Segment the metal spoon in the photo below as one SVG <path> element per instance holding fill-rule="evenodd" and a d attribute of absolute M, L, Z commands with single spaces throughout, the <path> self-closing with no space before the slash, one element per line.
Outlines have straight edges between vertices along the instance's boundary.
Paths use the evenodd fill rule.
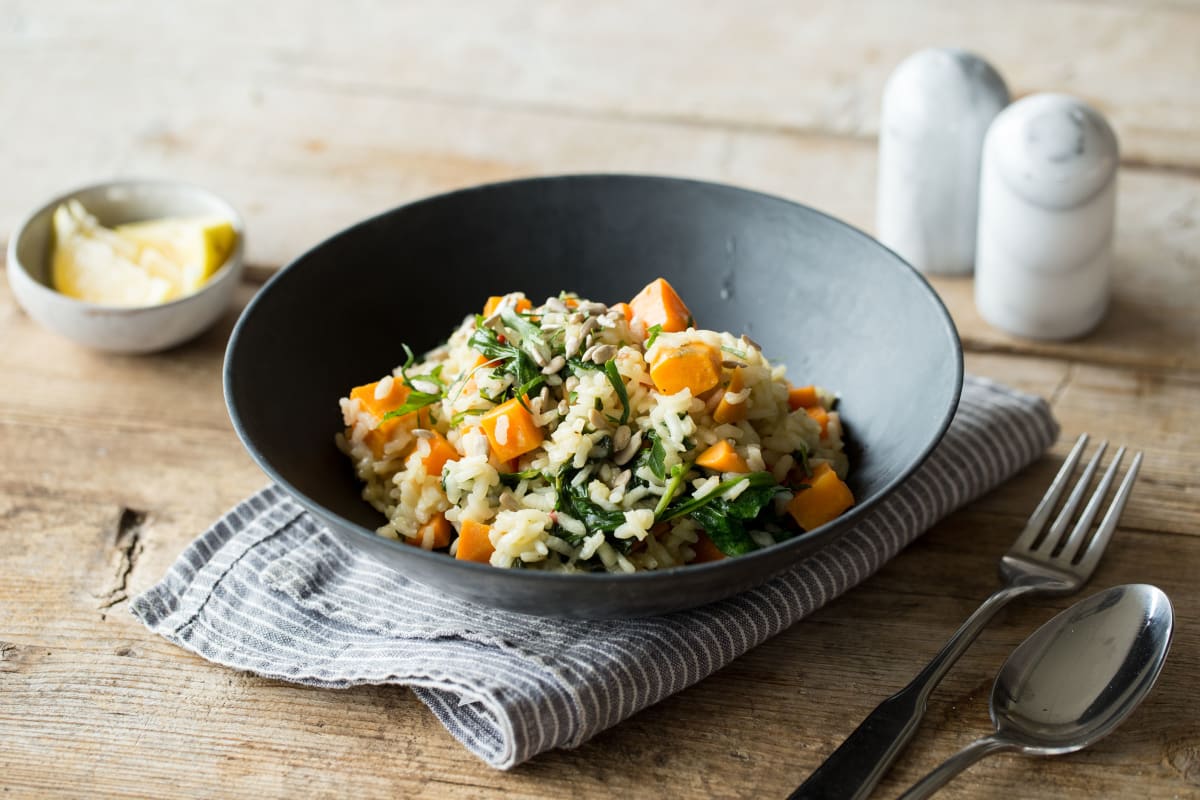
<path fill-rule="evenodd" d="M 1016 648 L 1003 665 L 991 691 L 990 712 L 997 733 L 975 741 L 932 771 L 901 796 L 900 800 L 918 800 L 929 796 L 964 769 L 986 755 L 1007 750 L 1042 756 L 1065 754 L 1087 747 L 1115 729 L 1150 692 L 1166 659 L 1173 629 L 1173 611 L 1167 596 L 1153 585 L 1133 584 L 1115 587 L 1086 598 L 1051 619 Z"/>

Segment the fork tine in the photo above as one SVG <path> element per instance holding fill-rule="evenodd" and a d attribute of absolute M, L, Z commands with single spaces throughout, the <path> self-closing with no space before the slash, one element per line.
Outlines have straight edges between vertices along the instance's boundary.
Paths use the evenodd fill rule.
<path fill-rule="evenodd" d="M 1010 549 L 1029 551 L 1044 527 L 1067 484 L 1079 460 L 1089 438 L 1088 433 L 1083 433 L 1079 437 L 1045 494 L 1031 515 L 1024 529 Z"/>
<path fill-rule="evenodd" d="M 1101 558 L 1114 531 L 1128 499 L 1143 459 L 1143 455 L 1140 451 L 1135 454 L 1128 471 L 1117 492 L 1096 533 L 1090 542 L 1079 563 L 1075 568 L 1085 579 L 1090 576 Z"/>
<path fill-rule="evenodd" d="M 1120 447 L 1116 453 L 1113 459 L 1067 540 L 1063 544 L 1059 557 L 1069 563 L 1075 559 L 1103 503 L 1126 451 L 1125 447 Z"/>
<path fill-rule="evenodd" d="M 1037 549 L 1044 550 L 1045 554 L 1050 555 L 1060 542 L 1076 511 L 1086 494 L 1108 444 L 1107 441 L 1102 441 L 1077 482 L 1050 528 L 1049 532 Z"/>

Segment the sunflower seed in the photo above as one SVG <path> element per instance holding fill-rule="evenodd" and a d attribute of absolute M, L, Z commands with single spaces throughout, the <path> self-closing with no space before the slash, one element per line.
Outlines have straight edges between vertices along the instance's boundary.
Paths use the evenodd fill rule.
<path fill-rule="evenodd" d="M 633 434 L 627 445 L 613 456 L 613 460 L 616 465 L 622 466 L 628 462 L 637 453 L 640 448 L 642 439 L 642 432 L 639 430 Z"/>
<path fill-rule="evenodd" d="M 499 499 L 500 506 L 506 510 L 513 511 L 518 510 L 518 505 L 514 496 L 511 491 L 505 490 L 500 494 Z"/>
<path fill-rule="evenodd" d="M 566 364 L 566 358 L 561 355 L 557 355 L 547 364 L 543 365 L 541 372 L 544 375 L 551 375 L 560 371 Z"/>
<path fill-rule="evenodd" d="M 550 311 L 558 313 L 566 314 L 569 310 L 565 303 L 560 299 L 556 297 L 550 297 L 543 306 Z"/>
<path fill-rule="evenodd" d="M 617 451 L 621 451 L 628 445 L 632 435 L 631 428 L 627 425 L 620 425 L 613 434 L 613 448 Z"/>
<path fill-rule="evenodd" d="M 606 427 L 606 421 L 602 413 L 594 408 L 589 411 L 588 420 L 592 427 L 597 430 L 600 430 Z"/>
<path fill-rule="evenodd" d="M 603 313 L 608 310 L 606 305 L 600 303 L 589 301 L 579 303 L 576 310 L 581 313 L 593 316 Z"/>
<path fill-rule="evenodd" d="M 433 432 L 427 429 L 417 428 L 412 431 L 412 434 L 416 437 L 422 439 L 429 439 L 434 436 Z"/>
<path fill-rule="evenodd" d="M 743 334 L 740 338 L 747 344 L 757 350 L 761 352 L 762 350 L 761 345 L 747 335 Z"/>
<path fill-rule="evenodd" d="M 576 355 L 582 343 L 582 338 L 577 332 L 568 332 L 565 341 L 565 356 L 569 358 Z"/>
<path fill-rule="evenodd" d="M 585 360 L 591 360 L 598 364 L 603 364 L 615 356 L 617 349 L 615 346 L 607 344 L 599 344 L 590 348 L 584 356 Z"/>
<path fill-rule="evenodd" d="M 722 366 L 728 369 L 743 368 L 749 366 L 741 362 L 730 360 L 722 360 Z"/>
<path fill-rule="evenodd" d="M 579 329 L 578 335 L 581 337 L 585 337 L 596 329 L 599 324 L 596 317 L 588 317 L 583 323 Z"/>

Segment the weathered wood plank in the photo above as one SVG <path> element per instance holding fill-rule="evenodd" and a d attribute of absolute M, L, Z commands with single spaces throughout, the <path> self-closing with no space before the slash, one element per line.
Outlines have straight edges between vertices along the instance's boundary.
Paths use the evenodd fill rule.
<path fill-rule="evenodd" d="M 1011 539 L 1009 519 L 989 514 L 961 514 L 935 529 L 862 587 L 719 673 L 572 752 L 549 753 L 507 775 L 490 771 L 461 749 L 409 694 L 393 688 L 364 688 L 341 692 L 311 690 L 229 672 L 171 647 L 143 630 L 117 606 L 101 619 L 93 596 L 77 590 L 92 579 L 111 539 L 111 507 L 61 499 L 20 514 L 26 540 L 0 543 L 0 605 L 7 619 L 0 697 L 0 762 L 7 785 L 36 794 L 75 794 L 89 788 L 103 796 L 159 795 L 247 797 L 281 793 L 475 797 L 498 793 L 519 796 L 660 796 L 663 791 L 738 797 L 781 796 L 820 761 L 861 714 L 890 689 L 901 685 L 991 587 L 995 559 Z M 1160 686 L 1127 727 L 1082 756 L 1049 762 L 997 759 L 979 767 L 972 780 L 948 789 L 950 798 L 972 796 L 984 785 L 1002 794 L 1048 799 L 1072 792 L 1089 796 L 1184 796 L 1197 793 L 1200 732 L 1191 676 L 1200 664 L 1200 637 L 1184 627 Z M 992 673 L 1012 646 L 1069 599 L 1059 598 L 1016 606 L 986 632 L 937 692 L 923 733 L 882 790 L 890 796 L 946 754 L 986 728 L 986 697 Z M 1183 618 L 1200 612 L 1189 579 L 1176 565 L 1200 558 L 1200 539 L 1125 532 L 1126 550 L 1104 560 L 1094 585 L 1153 579 L 1172 595 Z M 14 576 L 42 572 L 57 563 L 48 579 L 14 582 Z M 162 529 L 170 537 L 184 540 L 187 531 Z M 68 542 L 73 557 L 60 558 Z"/>
<path fill-rule="evenodd" d="M 881 90 L 890 71 L 905 55 L 933 43 L 950 43 L 979 51 L 997 65 L 1017 95 L 1050 90 L 1080 94 L 1112 117 L 1129 159 L 1142 163 L 1200 166 L 1200 149 L 1192 130 L 1200 105 L 1194 77 L 1200 70 L 1200 13 L 1193 5 L 1018 1 L 1000 7 L 983 4 L 906 4 L 901 7 L 883 0 L 817 5 L 771 0 L 698 8 L 690 2 L 571 4 L 514 0 L 444 4 L 290 4 L 273 12 L 246 14 L 243 7 L 228 0 L 198 6 L 181 25 L 175 10 L 132 2 L 118 4 L 56 3 L 53 10 L 33 2 L 17 3 L 0 32 L 11 59 L 46 84 L 87 80 L 90 87 L 157 101 L 158 95 L 141 93 L 143 76 L 163 72 L 183 87 L 195 87 L 196 104 L 211 102 L 204 77 L 234 85 L 312 84 L 335 88 L 338 92 L 435 99 L 448 105 L 548 109 L 557 115 L 679 121 L 691 125 L 875 136 Z"/>
<path fill-rule="evenodd" d="M 185 543 L 218 512 L 262 481 L 228 429 L 206 425 L 174 432 L 174 411 L 160 404 L 137 405 L 170 387 L 170 372 L 145 370 L 138 359 L 120 359 L 82 380 L 87 391 L 131 375 L 154 391 L 137 392 L 133 411 L 117 421 L 84 418 L 79 407 L 56 417 L 53 403 L 39 416 L 22 407 L 0 427 L 0 452 L 24 454 L 20 463 L 5 459 L 0 485 L 6 529 L 21 531 L 0 547 L 0 618 L 7 619 L 0 730 L 15 745 L 4 773 L 35 794 L 89 785 L 116 797 L 129 790 L 121 781 L 131 761 L 150 763 L 137 774 L 146 787 L 178 785 L 180 795 L 202 796 L 221 786 L 233 796 L 307 789 L 333 795 L 352 773 L 366 792 L 471 796 L 485 790 L 530 794 L 647 792 L 646 773 L 702 794 L 781 793 L 792 779 L 779 765 L 804 773 L 835 743 L 847 719 L 908 677 L 913 641 L 927 640 L 929 649 L 977 602 L 1020 520 L 1013 504 L 1029 506 L 1045 483 L 1036 468 L 936 530 L 867 586 L 779 640 L 800 648 L 781 652 L 773 642 L 694 690 L 645 713 L 575 753 L 552 753 L 506 777 L 490 773 L 465 754 L 408 695 L 392 689 L 363 689 L 341 694 L 303 690 L 218 670 L 147 635 L 125 616 L 123 595 L 143 589 L 159 577 Z M 1093 425 L 1140 393 L 1148 414 L 1190 431 L 1189 420 L 1169 416 L 1170 408 L 1194 414 L 1190 395 L 1196 382 L 1176 376 L 1152 383 L 1124 369 L 1068 367 L 1060 361 L 971 355 L 968 366 L 1057 399 L 1055 407 Z M 1196 737 L 1187 698 L 1164 684 L 1165 698 L 1141 713 L 1163 727 L 1114 742 L 1107 755 L 1080 756 L 1081 766 L 1038 772 L 1047 797 L 1070 790 L 1121 795 L 1132 791 L 1131 776 L 1150 770 L 1160 787 L 1196 779 Z M 932 718 L 943 727 L 915 750 L 895 781 L 895 789 L 980 728 L 988 676 L 1007 648 L 1038 620 L 1018 610 L 1009 638 L 976 647 L 983 664 L 948 683 Z M 1185 594 L 1191 577 L 1179 566 L 1200 560 L 1180 539 L 1125 531 L 1116 537 L 1095 584 L 1150 579 Z M 1159 525 L 1154 509 L 1170 500 L 1137 491 L 1126 522 Z M 997 761 L 982 784 L 1013 790 L 1028 766 Z M 135 541 L 120 535 L 119 520 L 126 507 L 146 512 Z M 200 368 L 194 391 L 218 405 L 216 370 Z M 80 463 L 82 453 L 91 467 L 62 494 L 68 466 Z M 188 777 L 181 781 L 166 765 L 188 751 Z M 121 731 L 138 749 L 111 741 L 111 730 Z M 1175 650 L 1194 661 L 1197 649 L 1183 641 Z M 332 776 L 322 766 L 335 755 L 342 769 Z M 733 718 L 718 731 L 704 722 Z M 847 602 L 845 618 L 827 616 Z M 216 361 L 218 346 L 200 360 Z M 695 771 L 696 762 L 720 769 Z"/>
<path fill-rule="evenodd" d="M 458 4 L 274 4 L 247 9 L 225 0 L 179 8 L 121 0 L 114 4 L 9 0 L 0 19 L 0 103 L 10 110 L 0 154 L 0 239 L 35 202 L 78 183 L 130 173 L 191 179 L 228 195 L 248 216 L 250 260 L 269 271 L 350 222 L 420 196 L 486 181 L 558 172 L 619 171 L 667 173 L 736 183 L 810 203 L 869 230 L 872 224 L 878 99 L 885 75 L 907 52 L 935 41 L 966 44 L 997 62 L 1018 93 L 1052 88 L 1081 94 L 1112 116 L 1124 143 L 1113 308 L 1100 330 L 1078 342 L 1051 344 L 1014 340 L 989 328 L 975 313 L 969 281 L 934 280 L 964 336 L 968 368 L 1050 398 L 1064 431 L 1051 456 L 937 527 L 861 587 L 719 673 L 572 751 L 549 753 L 505 775 L 490 771 L 461 748 L 410 693 L 393 687 L 316 691 L 221 669 L 152 636 L 127 615 L 128 597 L 154 583 L 198 530 L 266 479 L 236 441 L 221 403 L 219 364 L 235 312 L 197 341 L 155 357 L 123 358 L 90 353 L 41 330 L 15 307 L 7 285 L 0 285 L 0 636 L 0 783 L 7 796 L 341 797 L 784 796 L 880 698 L 900 686 L 995 585 L 994 567 L 1076 434 L 1084 429 L 1146 450 L 1146 469 L 1092 587 L 1149 580 L 1171 594 L 1182 623 L 1161 685 L 1125 727 L 1087 752 L 1056 760 L 990 759 L 944 790 L 944 797 L 1200 797 L 1200 701 L 1195 694 L 1200 638 L 1185 622 L 1200 614 L 1194 576 L 1200 558 L 1200 336 L 1200 140 L 1193 135 L 1200 109 L 1200 7 L 1195 2 L 947 4 L 904 5 L 868 0 L 817 8 L 769 0 L 702 9 L 683 0 L 579 6 L 512 0 Z M 986 700 L 994 671 L 1015 644 L 1070 598 L 1018 604 L 995 621 L 938 690 L 920 737 L 879 792 L 889 797 L 987 727 Z"/>
<path fill-rule="evenodd" d="M 46 162 L 27 160 L 12 164 L 0 193 L 0 234 L 7 233 L 34 203 L 69 186 L 121 173 L 171 176 L 203 183 L 230 197 L 248 217 L 248 251 L 251 262 L 272 266 L 287 262 L 325 236 L 370 215 L 418 197 L 479 182 L 540 174 L 585 171 L 657 172 L 730 182 L 808 203 L 870 230 L 873 219 L 875 151 L 868 143 L 836 138 L 702 128 L 668 123 L 564 117 L 547 112 L 452 106 L 425 100 L 338 93 L 327 87 L 208 88 L 212 101 L 202 108 L 146 104 L 135 95 L 112 98 L 101 92 L 77 98 L 74 112 L 90 120 L 85 148 L 76 130 L 58 127 L 59 111 L 36 101 L 48 87 L 15 81 L 0 83 L 0 101 L 30 110 L 13 121 L 26 132 L 12 134 L 12 141 L 37 137 L 62 157 Z M 974 349 L 1038 354 L 1111 363 L 1200 369 L 1200 315 L 1194 314 L 1200 280 L 1200 177 L 1126 168 L 1122 179 L 1112 310 L 1100 328 L 1088 337 L 1069 343 L 1039 343 L 1012 338 L 988 326 L 975 311 L 971 281 L 940 279 L 933 281 L 954 316 L 965 342 Z M 143 77 L 144 90 L 154 96 L 178 91 L 168 76 Z"/>
<path fill-rule="evenodd" d="M 969 355 L 966 368 L 1049 398 L 1063 431 L 1052 454 L 981 501 L 981 507 L 998 512 L 1029 514 L 1079 434 L 1091 433 L 1094 448 L 1101 439 L 1112 443 L 1105 465 L 1118 445 L 1143 451 L 1145 459 L 1136 487 L 1122 519 L 1125 526 L 1195 535 L 1200 514 L 1200 451 L 1192 432 L 1200 429 L 1200 376 L 1155 370 L 1131 370 L 989 355 Z"/>
<path fill-rule="evenodd" d="M 0 339 L 25 342 L 25 348 L 0 348 L 0 369 L 22 379 L 0 383 L 0 452 L 21 453 L 21 459 L 0 461 L 0 487 L 41 497 L 58 492 L 66 468 L 75 463 L 89 466 L 86 480 L 73 482 L 72 491 L 83 498 L 118 500 L 133 509 L 146 510 L 166 494 L 185 503 L 207 498 L 205 507 L 212 517 L 266 481 L 232 434 L 222 401 L 219 364 L 233 316 L 197 340 L 160 356 L 120 358 L 96 354 L 43 331 L 22 314 L 0 314 Z M 1070 366 L 1063 361 L 970 354 L 966 368 L 1052 399 L 1065 433 L 1056 451 L 1060 458 L 1077 434 L 1085 431 L 1147 451 L 1143 476 L 1126 512 L 1126 523 L 1137 528 L 1196 534 L 1200 499 L 1194 477 L 1200 470 L 1200 376 L 1156 370 Z M 1049 460 L 1024 480 L 1007 485 L 991 502 L 1006 509 L 1032 509 L 1056 466 Z M 0 286 L 0 301 L 8 290 Z"/>

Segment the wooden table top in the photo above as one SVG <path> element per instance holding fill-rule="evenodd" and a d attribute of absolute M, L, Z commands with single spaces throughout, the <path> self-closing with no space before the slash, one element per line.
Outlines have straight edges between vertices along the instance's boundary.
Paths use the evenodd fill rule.
<path fill-rule="evenodd" d="M 935 279 L 966 344 L 968 369 L 1047 397 L 1064 429 L 1051 456 L 939 525 L 864 584 L 711 677 L 570 751 L 549 752 L 506 774 L 489 769 L 466 752 L 405 688 L 305 689 L 216 667 L 151 635 L 128 614 L 128 598 L 156 582 L 184 546 L 221 512 L 266 481 L 232 434 L 220 392 L 221 353 L 238 310 L 197 341 L 154 357 L 117 357 L 84 350 L 37 327 L 0 287 L 0 783 L 8 796 L 380 796 L 431 797 L 786 796 L 881 698 L 903 685 L 996 584 L 995 567 L 1071 442 L 1082 430 L 1146 451 L 1145 471 L 1091 588 L 1150 581 L 1170 594 L 1178 614 L 1178 636 L 1157 690 L 1121 729 L 1088 751 L 1051 760 L 999 755 L 974 767 L 944 790 L 945 798 L 1200 797 L 1200 483 L 1200 6 L 1194 2 L 841 3 L 807 7 L 781 0 L 751 0 L 705 9 L 686 0 L 573 4 L 514 0 L 445 4 L 242 3 L 8 2 L 0 18 L 0 106 L 6 110 L 0 149 L 0 239 L 36 204 L 69 187 L 120 175 L 190 179 L 229 197 L 247 216 L 250 274 L 241 303 L 273 269 L 352 221 L 432 192 L 510 177 L 578 171 L 652 172 L 719 180 L 792 197 L 871 229 L 880 89 L 890 69 L 915 48 L 948 42 L 977 50 L 1000 68 L 1016 94 L 1055 89 L 1080 95 L 1109 115 L 1123 143 L 1112 309 L 1098 331 L 1077 342 L 1035 345 L 992 330 L 975 313 L 969 280 Z M 993 622 L 934 694 L 924 728 L 879 791 L 892 796 L 988 727 L 987 700 L 995 670 L 1018 642 L 1070 599 L 1018 603 Z"/>

